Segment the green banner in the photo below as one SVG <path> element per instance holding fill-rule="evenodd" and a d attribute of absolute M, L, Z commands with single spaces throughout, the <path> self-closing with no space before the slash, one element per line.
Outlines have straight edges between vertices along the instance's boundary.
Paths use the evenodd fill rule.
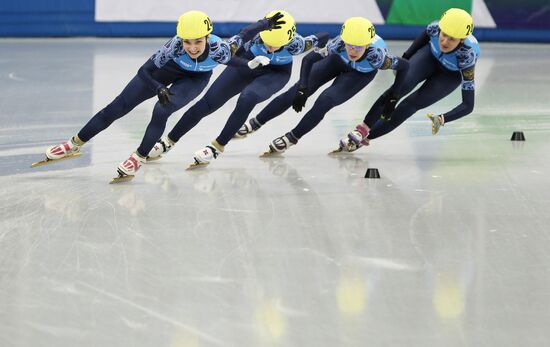
<path fill-rule="evenodd" d="M 440 0 L 436 1 L 432 0 L 394 0 L 392 3 L 387 16 L 386 23 L 391 24 L 420 25 L 426 25 L 435 20 L 438 20 L 446 9 L 455 7 L 463 9 L 470 13 L 472 9 L 472 0 Z"/>

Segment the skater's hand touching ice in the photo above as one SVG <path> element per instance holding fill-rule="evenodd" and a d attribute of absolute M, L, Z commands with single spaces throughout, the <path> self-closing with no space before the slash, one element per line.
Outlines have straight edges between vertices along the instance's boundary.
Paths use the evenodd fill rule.
<path fill-rule="evenodd" d="M 440 128 L 440 127 L 444 125 L 444 116 L 442 115 L 438 115 L 434 116 L 433 114 L 428 114 L 427 117 L 431 120 L 432 124 L 432 134 L 435 135 L 437 134 Z"/>

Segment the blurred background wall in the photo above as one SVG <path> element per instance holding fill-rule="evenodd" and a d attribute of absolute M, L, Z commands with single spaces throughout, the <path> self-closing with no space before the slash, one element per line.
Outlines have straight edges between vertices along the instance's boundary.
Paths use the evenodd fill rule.
<path fill-rule="evenodd" d="M 175 34 L 175 23 L 179 15 L 187 10 L 198 9 L 207 12 L 214 22 L 214 33 L 225 37 L 235 34 L 243 24 L 259 19 L 272 9 L 284 9 L 292 13 L 298 23 L 298 31 L 304 35 L 320 31 L 328 31 L 333 35 L 338 35 L 340 24 L 349 16 L 363 16 L 369 18 L 376 26 L 378 34 L 387 39 L 410 39 L 415 37 L 423 27 L 433 20 L 437 20 L 445 9 L 452 7 L 460 7 L 472 13 L 476 27 L 474 34 L 481 41 L 529 42 L 550 42 L 550 1 L 546 0 L 401 0 L 341 0 L 337 1 L 315 0 L 279 0 L 269 1 L 247 0 L 206 0 L 198 1 L 182 0 L 178 1 L 168 0 L 20 0 L 16 1 L 0 0 L 0 36 L 9 37 L 95 36 L 104 37 L 168 37 Z"/>

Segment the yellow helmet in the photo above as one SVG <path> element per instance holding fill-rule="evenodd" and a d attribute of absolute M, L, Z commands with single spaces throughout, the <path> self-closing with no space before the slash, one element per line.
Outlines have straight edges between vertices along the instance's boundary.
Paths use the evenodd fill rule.
<path fill-rule="evenodd" d="M 474 26 L 473 19 L 469 13 L 464 10 L 457 8 L 452 8 L 444 12 L 439 22 L 439 26 L 442 32 L 454 38 L 460 39 L 464 39 L 470 35 L 473 31 Z"/>
<path fill-rule="evenodd" d="M 199 11 L 192 11 L 186 12 L 179 17 L 177 25 L 177 36 L 183 39 L 197 39 L 206 36 L 212 32 L 213 28 L 212 22 L 206 13 Z"/>
<path fill-rule="evenodd" d="M 292 40 L 295 35 L 296 31 L 295 21 L 293 17 L 287 12 L 282 10 L 275 10 L 268 13 L 264 18 L 269 18 L 279 12 L 284 16 L 280 20 L 287 22 L 281 25 L 281 29 L 275 29 L 265 30 L 260 32 L 260 36 L 262 40 L 266 45 L 274 47 L 281 47 L 286 45 Z"/>
<path fill-rule="evenodd" d="M 368 19 L 361 17 L 351 17 L 346 20 L 342 26 L 340 35 L 343 41 L 348 44 L 356 46 L 365 46 L 370 44 L 373 40 L 376 34 L 375 29 L 373 25 Z"/>

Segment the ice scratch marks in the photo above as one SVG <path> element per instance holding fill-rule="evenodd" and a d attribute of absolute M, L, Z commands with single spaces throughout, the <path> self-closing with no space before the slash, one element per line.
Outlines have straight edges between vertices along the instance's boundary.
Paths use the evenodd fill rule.
<path fill-rule="evenodd" d="M 78 281 L 77 284 L 99 294 L 139 310 L 157 319 L 173 325 L 182 328 L 199 337 L 215 345 L 224 346 L 224 342 L 206 333 L 164 314 L 155 311 L 147 307 L 141 305 L 128 299 L 100 288 L 98 288 L 82 281 Z"/>

